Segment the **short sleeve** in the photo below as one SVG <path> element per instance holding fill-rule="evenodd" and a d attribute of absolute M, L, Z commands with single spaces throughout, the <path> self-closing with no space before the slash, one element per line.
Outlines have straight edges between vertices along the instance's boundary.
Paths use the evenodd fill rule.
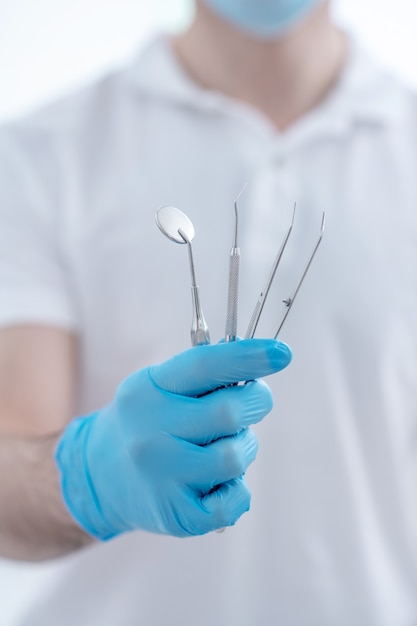
<path fill-rule="evenodd" d="M 16 124 L 0 128 L 0 327 L 29 323 L 39 323 L 73 329 L 78 327 L 74 290 L 71 284 L 71 273 L 65 248 L 65 222 L 62 218 L 60 203 L 59 184 L 60 177 L 57 170 L 57 164 L 49 142 L 45 140 L 42 133 L 37 133 Z"/>

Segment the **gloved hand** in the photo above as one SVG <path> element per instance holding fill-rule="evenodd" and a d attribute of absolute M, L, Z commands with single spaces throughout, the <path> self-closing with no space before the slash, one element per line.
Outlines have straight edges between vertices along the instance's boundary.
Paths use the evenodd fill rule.
<path fill-rule="evenodd" d="M 73 517 L 92 536 L 105 541 L 123 532 L 139 529 L 178 536 L 200 535 L 235 523 L 242 514 L 249 509 L 250 495 L 243 476 L 248 466 L 256 457 L 257 439 L 249 426 L 261 420 L 272 409 L 272 395 L 266 383 L 256 379 L 276 372 L 288 365 L 291 359 L 291 351 L 286 345 L 271 339 L 251 339 L 227 343 L 194 347 L 163 363 L 137 371 L 121 383 L 111 404 L 90 416 L 76 419 L 65 430 L 57 446 L 56 459 L 60 471 L 63 498 Z M 229 386 L 236 382 L 251 380 L 247 385 Z"/>

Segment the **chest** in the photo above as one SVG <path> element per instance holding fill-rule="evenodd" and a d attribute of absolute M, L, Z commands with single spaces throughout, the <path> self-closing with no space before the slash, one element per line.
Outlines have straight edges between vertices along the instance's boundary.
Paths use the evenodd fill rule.
<path fill-rule="evenodd" d="M 84 374 L 105 382 L 109 390 L 131 371 L 190 346 L 191 305 L 190 276 L 186 246 L 167 241 L 156 227 L 154 216 L 159 205 L 176 205 L 192 219 L 196 232 L 193 247 L 197 282 L 200 287 L 201 302 L 214 342 L 223 337 L 226 311 L 228 265 L 234 225 L 234 200 L 245 182 L 247 187 L 239 203 L 239 246 L 241 250 L 241 280 L 238 331 L 243 336 L 253 309 L 290 222 L 294 203 L 298 203 L 294 230 L 266 304 L 258 334 L 272 337 L 286 306 L 281 302 L 292 294 L 317 239 L 322 213 L 326 211 L 326 230 L 322 244 L 281 336 L 301 351 L 306 366 L 336 327 L 346 339 L 345 349 L 359 346 L 375 359 L 378 337 L 401 333 L 400 345 L 407 344 L 408 358 L 415 360 L 417 300 L 413 286 L 417 281 L 417 188 L 407 156 L 384 138 L 367 133 L 338 141 L 322 140 L 297 149 L 270 148 L 222 127 L 205 134 L 188 133 L 182 141 L 154 141 L 154 134 L 115 155 L 119 164 L 105 195 L 99 181 L 88 193 L 94 207 L 79 234 L 74 259 L 75 285 L 85 332 Z M 107 178 L 104 170 L 97 181 Z"/>

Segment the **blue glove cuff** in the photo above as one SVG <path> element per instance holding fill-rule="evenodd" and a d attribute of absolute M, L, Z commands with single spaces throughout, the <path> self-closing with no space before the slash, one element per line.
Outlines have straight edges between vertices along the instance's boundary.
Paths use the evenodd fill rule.
<path fill-rule="evenodd" d="M 98 411 L 87 417 L 81 417 L 74 420 L 67 426 L 58 444 L 55 454 L 55 458 L 61 477 L 61 491 L 64 502 L 72 517 L 90 536 L 103 541 L 111 539 L 118 533 L 110 532 L 102 513 L 101 508 L 90 475 L 86 453 L 88 438 L 98 414 Z M 88 517 L 79 513 L 88 513 Z"/>

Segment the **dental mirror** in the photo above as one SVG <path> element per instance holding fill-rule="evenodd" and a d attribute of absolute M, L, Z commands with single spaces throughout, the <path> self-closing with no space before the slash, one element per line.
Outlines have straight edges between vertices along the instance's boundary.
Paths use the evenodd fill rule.
<path fill-rule="evenodd" d="M 194 227 L 190 219 L 181 211 L 175 207 L 171 206 L 162 206 L 156 213 L 155 219 L 158 226 L 162 233 L 172 241 L 182 244 L 187 243 L 187 238 L 190 242 L 194 238 L 195 232 Z M 186 238 L 180 235 L 180 231 L 186 234 Z"/>
<path fill-rule="evenodd" d="M 204 317 L 200 302 L 199 292 L 199 288 L 196 281 L 193 255 L 191 242 L 194 237 L 195 232 L 194 227 L 190 219 L 181 211 L 175 207 L 171 206 L 163 206 L 157 210 L 155 217 L 157 225 L 161 231 L 167 238 L 176 243 L 187 244 L 191 277 L 191 286 L 193 313 L 191 329 L 191 342 L 193 346 L 209 344 L 210 340 L 209 330 Z"/>

